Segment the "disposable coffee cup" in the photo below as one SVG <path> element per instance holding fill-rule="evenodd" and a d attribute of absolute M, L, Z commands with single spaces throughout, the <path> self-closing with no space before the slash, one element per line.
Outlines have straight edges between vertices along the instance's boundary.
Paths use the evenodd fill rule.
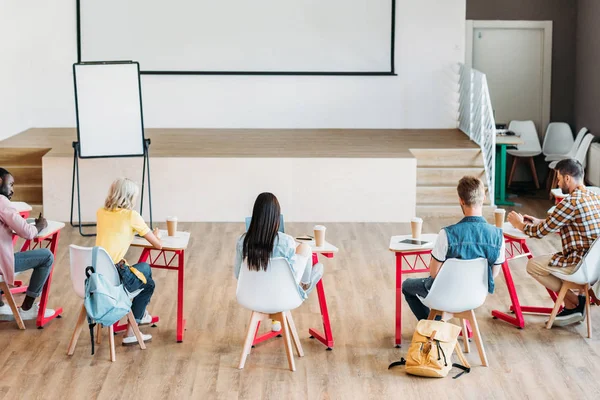
<path fill-rule="evenodd" d="M 175 236 L 175 235 L 177 231 L 177 221 L 178 221 L 177 217 L 167 217 L 167 226 L 168 236 Z"/>
<path fill-rule="evenodd" d="M 505 215 L 506 211 L 503 209 L 497 208 L 494 212 L 495 222 L 495 226 L 499 228 L 503 228 L 504 221 L 505 219 Z"/>
<path fill-rule="evenodd" d="M 411 220 L 411 224 L 412 238 L 415 239 L 420 239 L 422 230 L 423 219 L 416 217 L 412 219 Z"/>
<path fill-rule="evenodd" d="M 324 246 L 325 241 L 325 237 L 326 227 L 322 225 L 317 225 L 315 226 L 314 227 L 314 233 L 315 243 L 317 247 L 321 247 Z"/>

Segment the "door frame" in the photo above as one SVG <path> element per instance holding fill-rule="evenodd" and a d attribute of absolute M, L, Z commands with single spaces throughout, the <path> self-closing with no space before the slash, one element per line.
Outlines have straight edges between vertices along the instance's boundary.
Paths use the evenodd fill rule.
<path fill-rule="evenodd" d="M 542 79 L 542 123 L 540 135 L 543 141 L 546 129 L 550 122 L 551 102 L 552 45 L 553 21 L 515 21 L 493 20 L 466 20 L 465 64 L 472 68 L 473 60 L 473 42 L 474 32 L 476 28 L 509 29 L 541 29 L 543 32 L 543 48 Z"/>

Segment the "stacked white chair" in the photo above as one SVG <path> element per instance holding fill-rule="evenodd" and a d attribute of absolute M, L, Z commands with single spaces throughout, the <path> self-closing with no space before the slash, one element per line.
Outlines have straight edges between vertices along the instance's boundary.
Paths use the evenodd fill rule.
<path fill-rule="evenodd" d="M 511 121 L 508 130 L 517 133 L 524 143 L 518 146 L 517 150 L 509 150 L 506 152 L 514 157 L 513 164 L 509 175 L 508 186 L 511 185 L 517 165 L 522 160 L 527 160 L 529 164 L 536 188 L 540 188 L 535 165 L 534 158 L 542 153 L 542 149 L 540 145 L 538 134 L 533 121 Z"/>

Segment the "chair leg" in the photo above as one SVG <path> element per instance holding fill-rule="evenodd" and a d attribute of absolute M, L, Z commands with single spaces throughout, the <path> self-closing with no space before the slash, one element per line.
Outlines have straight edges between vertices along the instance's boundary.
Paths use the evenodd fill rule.
<path fill-rule="evenodd" d="M 110 357 L 111 362 L 116 362 L 115 346 L 114 329 L 112 324 L 108 327 L 109 333 L 108 332 L 109 337 Z"/>
<path fill-rule="evenodd" d="M 97 324 L 96 335 L 96 340 L 97 344 L 101 344 L 102 324 Z"/>
<path fill-rule="evenodd" d="M 558 175 L 555 169 L 552 184 L 552 185 L 551 189 L 556 188 L 558 184 Z"/>
<path fill-rule="evenodd" d="M 256 332 L 258 323 L 261 319 L 262 314 L 257 312 L 252 311 L 250 320 L 246 336 L 243 346 L 242 354 L 240 360 L 238 368 L 243 370 L 247 356 L 249 354 Z"/>
<path fill-rule="evenodd" d="M 473 334 L 480 358 L 483 366 L 488 367 L 488 362 L 483 343 L 476 318 L 473 310 L 471 310 L 469 318 L 468 318 L 472 328 Z"/>
<path fill-rule="evenodd" d="M 438 316 L 439 312 L 436 310 L 431 309 L 428 317 L 428 320 L 434 320 L 437 314 Z"/>
<path fill-rule="evenodd" d="M 534 159 L 533 157 L 529 157 L 528 159 L 531 171 L 534 181 L 536 188 L 536 189 L 540 189 L 540 187 L 536 169 Z"/>
<path fill-rule="evenodd" d="M 291 371 L 296 371 L 293 352 L 290 338 L 290 334 L 285 313 L 281 312 L 276 314 L 271 315 L 271 318 L 275 319 L 281 323 L 284 345 L 288 361 L 288 366 Z"/>
<path fill-rule="evenodd" d="M 0 282 L 0 288 L 4 293 L 7 301 L 10 307 L 14 317 L 19 329 L 25 330 L 26 328 L 19 312 L 15 301 L 6 282 L 2 281 L 4 282 Z"/>
<path fill-rule="evenodd" d="M 588 338 L 591 340 L 592 336 L 591 313 L 589 288 L 589 284 L 586 284 L 585 287 L 586 307 L 585 305 L 586 309 L 587 328 Z"/>
<path fill-rule="evenodd" d="M 566 282 L 563 282 L 551 314 L 546 326 L 546 329 L 551 329 L 552 325 L 557 314 L 564 301 L 565 296 L 567 292 L 569 289 L 569 285 L 566 284 Z"/>
<path fill-rule="evenodd" d="M 470 350 L 467 326 L 467 320 L 463 318 L 461 318 L 462 324 L 462 331 L 464 346 L 464 352 L 469 354 Z"/>
<path fill-rule="evenodd" d="M 132 311 L 130 311 L 127 315 L 127 320 L 133 331 L 136 337 L 140 347 L 142 350 L 146 349 L 146 345 L 145 344 L 141 333 Z"/>
<path fill-rule="evenodd" d="M 509 188 L 511 185 L 513 180 L 514 174 L 516 170 L 517 165 L 520 159 L 521 158 L 516 156 L 514 157 L 513 158 L 513 162 L 509 176 L 509 177 L 507 185 Z"/>
<path fill-rule="evenodd" d="M 293 343 L 297 353 L 299 357 L 303 357 L 304 355 L 302 347 L 299 338 L 294 321 L 292 317 L 291 311 L 288 311 L 285 313 L 292 338 Z"/>
<path fill-rule="evenodd" d="M 86 320 L 87 314 L 85 307 L 82 305 L 78 319 L 71 339 L 68 348 L 67 355 L 73 355 L 79 337 Z"/>

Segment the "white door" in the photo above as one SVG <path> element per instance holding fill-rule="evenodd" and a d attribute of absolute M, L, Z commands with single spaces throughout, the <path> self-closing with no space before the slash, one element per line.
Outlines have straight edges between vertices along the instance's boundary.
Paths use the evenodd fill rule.
<path fill-rule="evenodd" d="M 544 43 L 548 36 L 543 27 L 533 28 L 504 27 L 500 26 L 503 21 L 491 21 L 490 27 L 482 26 L 487 21 L 474 21 L 472 32 L 472 67 L 486 74 L 496 123 L 508 123 L 512 120 L 533 120 L 541 139 L 549 120 L 550 94 L 549 65 L 544 64 L 550 60 L 550 55 L 544 52 L 551 52 L 551 43 Z M 519 20 L 514 23 L 525 23 Z M 510 25 L 510 21 L 505 22 Z"/>

